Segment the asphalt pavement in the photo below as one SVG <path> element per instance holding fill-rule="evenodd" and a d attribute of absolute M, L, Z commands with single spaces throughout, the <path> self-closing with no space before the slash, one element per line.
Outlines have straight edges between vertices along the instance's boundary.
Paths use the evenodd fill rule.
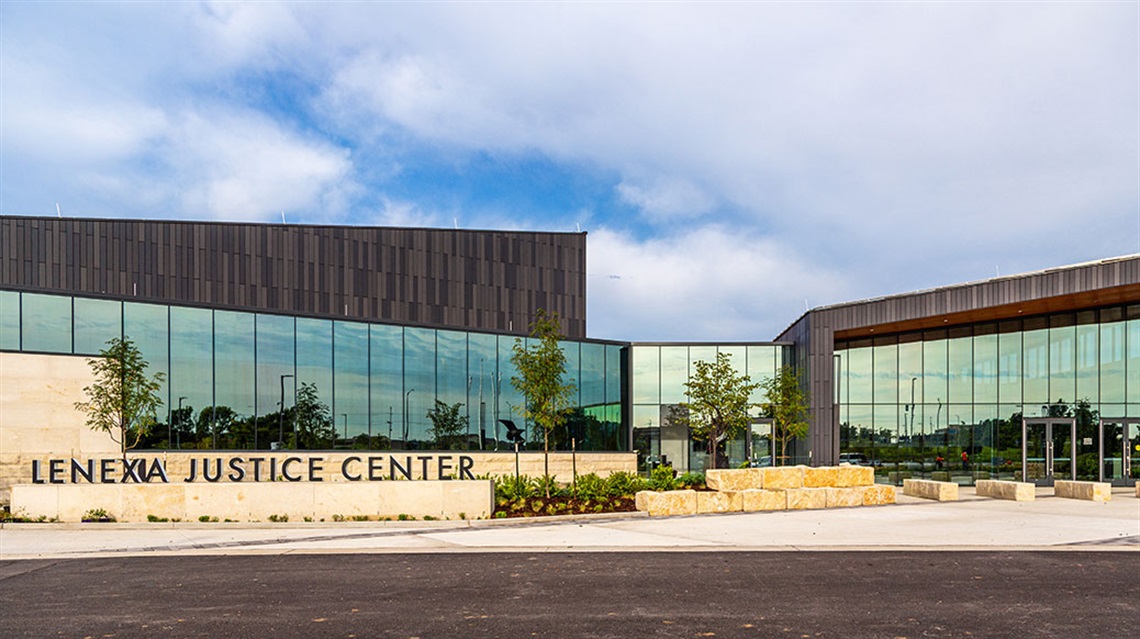
<path fill-rule="evenodd" d="M 228 524 L 13 524 L 0 527 L 0 612 L 4 637 L 492 637 L 1053 637 L 1064 638 L 1132 636 L 1140 625 L 1140 499 L 1120 490 L 1106 503 L 1059 499 L 1044 491 L 1034 503 L 981 499 L 966 489 L 960 502 L 939 503 L 902 497 L 897 505 L 846 509 L 650 518 L 639 514 L 524 520 Z"/>

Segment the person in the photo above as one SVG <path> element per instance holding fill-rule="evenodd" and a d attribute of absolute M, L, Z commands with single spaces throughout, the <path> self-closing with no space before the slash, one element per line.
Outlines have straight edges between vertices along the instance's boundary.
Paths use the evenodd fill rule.
<path fill-rule="evenodd" d="M 936 468 L 940 470 L 943 468 L 944 460 L 944 458 L 940 455 L 939 454 L 936 458 Z"/>
<path fill-rule="evenodd" d="M 962 470 L 968 470 L 968 465 L 969 457 L 967 451 L 963 450 L 961 456 Z"/>

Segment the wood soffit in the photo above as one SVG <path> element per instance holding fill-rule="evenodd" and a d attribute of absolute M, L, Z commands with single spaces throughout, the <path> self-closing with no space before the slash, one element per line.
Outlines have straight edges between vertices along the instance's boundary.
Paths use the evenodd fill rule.
<path fill-rule="evenodd" d="M 1126 303 L 1140 302 L 1140 283 L 1108 288 L 968 310 L 960 312 L 933 315 L 873 325 L 863 326 L 834 331 L 834 340 L 845 340 L 901 333 L 927 329 L 942 328 L 1013 319 L 1038 315 L 1087 309 Z"/>

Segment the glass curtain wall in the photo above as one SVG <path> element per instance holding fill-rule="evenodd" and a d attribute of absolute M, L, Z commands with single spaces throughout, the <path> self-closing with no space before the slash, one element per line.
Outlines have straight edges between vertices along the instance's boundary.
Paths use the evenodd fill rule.
<path fill-rule="evenodd" d="M 542 436 L 523 419 L 524 400 L 510 383 L 516 373 L 509 360 L 516 340 L 513 336 L 66 296 L 0 291 L 0 350 L 90 356 L 99 353 L 113 337 L 129 336 L 149 363 L 149 373 L 163 372 L 159 423 L 141 447 L 168 449 L 239 449 L 514 450 L 499 419 L 512 420 L 528 434 L 526 449 L 542 449 Z M 566 341 L 567 379 L 575 384 L 575 403 L 564 426 L 550 436 L 555 450 L 629 451 L 629 430 L 622 420 L 623 348 L 618 344 Z M 431 413 L 437 406 L 457 409 L 458 421 L 448 430 L 436 430 Z"/>
<path fill-rule="evenodd" d="M 734 368 L 744 372 L 756 383 L 771 378 L 782 364 L 791 360 L 789 346 L 778 344 L 665 344 L 661 345 L 634 345 L 631 349 L 631 365 L 632 431 L 633 447 L 638 453 L 639 469 L 644 472 L 662 464 L 670 465 L 679 472 L 702 472 L 709 463 L 707 442 L 693 439 L 687 429 L 672 422 L 669 415 L 686 397 L 686 383 L 697 361 L 714 362 L 719 352 L 727 353 Z M 726 442 L 722 453 L 730 468 L 747 463 L 757 465 L 771 464 L 769 450 L 745 445 L 746 434 L 732 442 Z M 756 403 L 763 401 L 763 391 L 758 389 L 751 398 Z M 753 418 L 760 418 L 759 408 L 752 410 Z"/>
<path fill-rule="evenodd" d="M 837 391 L 841 450 L 876 467 L 877 481 L 896 484 L 909 477 L 938 479 L 966 484 L 985 478 L 1021 479 L 1022 418 L 1073 418 L 1077 424 L 1076 442 L 1064 435 L 1053 453 L 1058 464 L 1076 464 L 1078 479 L 1097 479 L 1098 418 L 1140 416 L 1140 306 L 1109 308 L 836 343 Z"/>

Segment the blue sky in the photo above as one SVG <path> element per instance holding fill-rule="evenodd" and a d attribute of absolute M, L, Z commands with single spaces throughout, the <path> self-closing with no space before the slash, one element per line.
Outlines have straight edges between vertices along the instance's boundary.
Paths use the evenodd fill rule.
<path fill-rule="evenodd" d="M 1140 252 L 1140 6 L 1136 3 L 192 3 L 4 2 L 0 11 L 0 214 L 80 216 L 279 221 L 283 211 L 290 222 L 589 231 L 589 334 L 620 339 L 771 339 L 808 307 Z"/>

